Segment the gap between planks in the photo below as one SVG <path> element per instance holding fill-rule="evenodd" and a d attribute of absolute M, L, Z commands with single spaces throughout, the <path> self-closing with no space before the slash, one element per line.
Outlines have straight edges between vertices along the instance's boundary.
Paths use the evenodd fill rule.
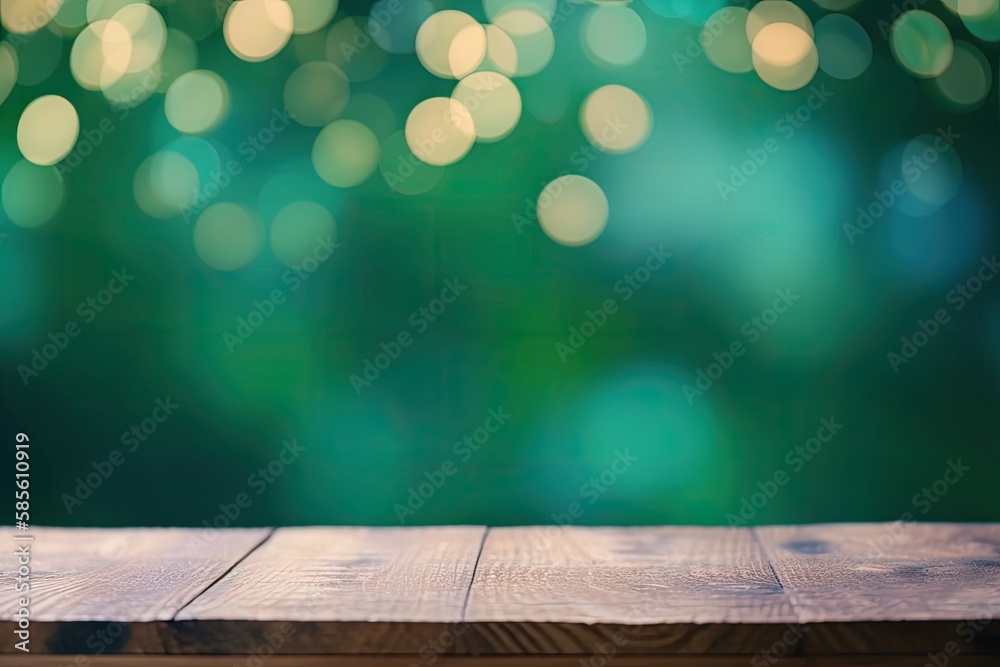
<path fill-rule="evenodd" d="M 186 603 L 175 611 L 171 621 L 175 620 L 180 613 L 216 585 L 220 581 L 230 574 L 236 567 L 242 563 L 269 540 L 273 537 L 277 529 L 273 527 L 270 527 L 267 534 L 255 545 L 239 558 L 235 560 L 231 566 L 212 581 Z"/>

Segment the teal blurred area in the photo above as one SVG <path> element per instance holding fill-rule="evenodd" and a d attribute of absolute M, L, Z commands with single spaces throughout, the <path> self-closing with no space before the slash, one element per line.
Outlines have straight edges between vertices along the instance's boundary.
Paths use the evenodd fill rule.
<path fill-rule="evenodd" d="M 410 195 L 392 189 L 383 174 L 406 161 L 402 132 L 412 108 L 427 98 L 450 96 L 456 82 L 434 76 L 394 42 L 369 44 L 346 66 L 351 98 L 337 118 L 360 122 L 381 146 L 382 165 L 356 186 L 335 187 L 318 175 L 312 155 L 319 128 L 287 119 L 285 82 L 301 63 L 328 58 L 327 30 L 294 36 L 280 53 L 259 63 L 237 59 L 211 16 L 201 36 L 189 0 L 152 4 L 196 42 L 198 67 L 216 72 L 228 88 L 229 114 L 216 129 L 188 136 L 169 122 L 160 91 L 131 109 L 79 85 L 70 68 L 72 33 L 57 39 L 47 28 L 17 47 L 24 76 L 0 105 L 0 173 L 4 179 L 0 232 L 0 421 L 10 446 L 19 431 L 31 437 L 32 522 L 60 525 L 544 524 L 745 524 L 879 520 L 1000 521 L 1000 281 L 994 281 L 998 214 L 998 45 L 937 0 L 922 6 L 983 57 L 992 75 L 983 101 L 959 110 L 904 68 L 882 31 L 897 18 L 889 3 L 862 3 L 846 11 L 871 37 L 872 62 L 858 77 L 841 81 L 821 69 L 797 91 L 777 90 L 754 73 L 725 72 L 694 47 L 709 16 L 731 3 L 631 2 L 645 28 L 646 48 L 637 62 L 620 67 L 595 62 L 581 33 L 594 4 L 560 0 L 553 59 L 538 75 L 512 78 L 524 103 L 518 126 L 500 142 L 479 142 L 455 165 L 423 167 Z M 54 184 L 21 157 L 16 128 L 27 105 L 44 94 L 65 96 L 78 113 L 81 137 L 101 140 Z M 595 240 L 575 248 L 557 243 L 537 223 L 538 196 L 565 171 L 597 182 L 609 202 L 607 226 Z M 619 154 L 594 149 L 580 125 L 580 109 L 591 92 L 611 83 L 636 91 L 648 104 L 653 127 L 641 148 Z M 418 2 L 388 37 L 406 43 L 429 12 L 455 8 L 487 23 L 483 2 Z M 155 217 L 164 203 L 135 184 L 160 172 L 182 199 L 195 183 L 207 202 Z M 215 232 L 195 232 L 205 207 L 233 204 Z M 342 0 L 330 24 L 371 13 L 370 3 Z M 811 0 L 799 1 L 812 24 L 831 14 Z M 915 177 L 905 166 L 931 153 L 936 159 Z M 185 159 L 150 161 L 162 149 Z M 13 454 L 0 467 L 12 478 Z"/>

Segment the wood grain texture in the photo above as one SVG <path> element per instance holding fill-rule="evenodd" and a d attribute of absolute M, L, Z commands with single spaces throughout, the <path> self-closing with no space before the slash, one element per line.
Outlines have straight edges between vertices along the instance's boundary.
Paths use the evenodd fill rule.
<path fill-rule="evenodd" d="M 1000 618 L 1000 525 L 895 523 L 891 524 L 844 524 L 765 527 L 755 531 L 784 588 L 792 600 L 800 622 L 946 621 L 983 618 Z"/>
<path fill-rule="evenodd" d="M 621 653 L 751 653 L 775 641 L 796 616 L 749 529 L 671 527 L 635 528 L 527 527 L 491 529 L 487 537 L 470 594 L 466 620 L 472 626 L 467 641 L 476 653 L 586 653 L 618 634 L 626 639 L 614 642 Z"/>
<path fill-rule="evenodd" d="M 222 532 L 198 529 L 71 529 L 38 527 L 29 532 L 35 539 L 30 542 L 13 542 L 12 537 L 26 535 L 9 528 L 0 528 L 0 540 L 6 545 L 0 558 L 0 609 L 13 609 L 17 599 L 24 594 L 15 591 L 18 564 L 14 545 L 30 544 L 31 589 L 29 593 L 32 622 L 116 621 L 135 622 L 166 621 L 268 537 L 270 529 L 235 529 Z"/>
<path fill-rule="evenodd" d="M 947 667 L 997 667 L 1000 654 L 1000 524 L 843 524 L 752 529 L 671 527 L 631 528 L 538 527 L 485 529 L 478 527 L 396 528 L 310 528 L 216 531 L 176 529 L 35 529 L 32 550 L 32 657 L 16 653 L 11 639 L 0 643 L 0 665 L 52 665 L 39 654 L 88 654 L 86 667 L 248 664 L 252 656 L 268 656 L 268 667 L 336 665 L 422 667 L 605 666 L 722 667 L 772 664 L 768 658 L 781 655 L 780 664 L 816 667 L 925 666 L 931 654 L 949 653 Z M 14 607 L 15 558 L 12 548 L 0 558 L 0 604 Z M 12 639 L 14 624 L 2 618 L 0 632 Z M 0 528 L 0 536 L 13 545 L 11 530 Z"/>
<path fill-rule="evenodd" d="M 487 537 L 469 598 L 467 622 L 505 622 L 518 621 L 644 625 L 676 623 L 794 623 L 797 618 L 749 529 L 708 527 L 656 527 L 648 528 L 526 527 L 492 529 Z"/>
<path fill-rule="evenodd" d="M 461 622 L 466 599 L 486 528 L 477 527 L 383 528 L 310 527 L 277 529 L 269 540 L 178 615 L 175 620 L 231 619 L 263 621 L 453 622 Z"/>

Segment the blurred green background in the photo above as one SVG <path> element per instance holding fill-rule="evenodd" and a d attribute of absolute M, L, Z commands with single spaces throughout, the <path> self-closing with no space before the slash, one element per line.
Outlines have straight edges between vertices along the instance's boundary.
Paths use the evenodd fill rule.
<path fill-rule="evenodd" d="M 232 525 L 489 523 L 702 524 L 896 520 L 905 512 L 933 521 L 1000 521 L 998 387 L 1000 380 L 1000 285 L 989 282 L 959 311 L 947 296 L 997 251 L 998 99 L 994 83 L 983 101 L 958 114 L 897 63 L 879 25 L 894 20 L 890 3 L 863 3 L 848 12 L 870 35 L 875 58 L 860 77 L 840 81 L 820 69 L 807 87 L 786 93 L 767 85 L 754 73 L 724 72 L 702 55 L 677 65 L 719 3 L 661 3 L 659 13 L 638 0 L 630 5 L 646 25 L 647 47 L 637 63 L 619 69 L 592 62 L 581 45 L 581 23 L 593 5 L 577 5 L 554 27 L 555 57 L 539 75 L 514 79 L 525 107 L 515 131 L 500 143 L 479 143 L 428 192 L 412 197 L 392 191 L 379 171 L 356 188 L 335 188 L 317 178 L 309 157 L 319 128 L 290 123 L 216 198 L 255 210 L 267 230 L 280 206 L 303 198 L 329 209 L 336 221 L 336 250 L 295 288 L 266 242 L 250 264 L 231 272 L 209 267 L 195 250 L 192 221 L 152 218 L 137 207 L 132 184 L 141 162 L 182 135 L 165 120 L 163 94 L 155 94 L 120 119 L 101 91 L 83 91 L 70 73 L 70 34 L 44 80 L 15 87 L 0 107 L 0 175 L 21 159 L 15 134 L 21 112 L 39 95 L 61 94 L 75 105 L 83 131 L 113 117 L 116 128 L 65 179 L 65 200 L 50 221 L 31 229 L 0 221 L 0 355 L 5 477 L 12 478 L 14 434 L 31 436 L 32 523 L 61 525 Z M 231 111 L 223 126 L 201 137 L 226 161 L 284 105 L 283 86 L 293 70 L 316 55 L 316 35 L 296 35 L 276 57 L 255 64 L 235 57 L 217 26 L 197 42 L 198 67 L 218 72 L 230 89 Z M 455 83 L 429 74 L 414 55 L 389 54 L 377 76 L 350 84 L 352 101 L 342 115 L 369 125 L 381 141 L 402 128 L 411 109 L 425 98 L 450 95 Z M 581 248 L 556 244 L 525 211 L 564 169 L 594 179 L 608 197 L 610 216 L 603 235 Z M 591 152 L 577 117 L 586 95 L 606 83 L 627 86 L 648 100 L 653 133 L 639 150 L 621 155 Z M 913 138 L 951 126 L 961 136 L 950 151 L 853 243 L 844 229 L 890 185 Z M 954 39 L 976 45 L 996 77 L 1000 48 L 976 36 L 941 2 L 930 0 L 921 7 L 943 20 Z M 717 184 L 771 138 L 781 147 L 725 202 Z M 894 370 L 888 357 L 941 308 L 950 318 L 914 357 Z M 246 341 L 232 347 L 224 337 L 277 289 L 285 299 Z M 404 331 L 413 341 L 360 393 L 351 379 Z M 72 320 L 81 330 L 36 377 L 18 370 Z M 610 298 L 617 308 L 579 350 L 561 356 L 557 347 Z M 672 255 L 627 301 L 615 285 L 661 247 Z M 700 397 L 684 390 L 736 341 L 746 350 Z M 90 322 L 77 306 L 106 287 L 116 269 L 135 278 Z M 776 124 L 807 103 L 817 85 L 833 94 L 789 137 Z M 414 313 L 440 296 L 448 280 L 468 287 L 432 321 Z M 178 406 L 135 448 L 127 433 L 154 415 L 158 399 Z M 958 460 L 970 469 L 930 504 L 918 498 Z M 779 289 L 799 298 L 764 331 L 751 322 L 774 304 Z M 187 28 L 185 2 L 159 3 L 168 27 Z M 434 9 L 459 9 L 486 23 L 481 2 L 436 2 Z M 370 3 L 342 1 L 335 20 L 368 14 Z M 844 427 L 808 455 L 824 418 Z M 810 0 L 798 3 L 814 23 L 828 13 Z M 484 438 L 491 409 L 510 416 Z M 221 521 L 243 492 L 252 502 Z"/>

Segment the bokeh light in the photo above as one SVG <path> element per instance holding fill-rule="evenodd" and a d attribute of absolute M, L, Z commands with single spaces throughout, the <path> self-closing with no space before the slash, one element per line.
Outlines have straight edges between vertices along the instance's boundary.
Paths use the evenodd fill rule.
<path fill-rule="evenodd" d="M 293 33 L 294 21 L 292 9 L 286 0 L 236 0 L 229 7 L 224 19 L 223 32 L 226 42 L 230 49 L 237 57 L 250 62 L 256 62 L 266 60 L 274 56 L 284 48 Z M 310 0 L 315 3 L 323 0 Z"/>
<path fill-rule="evenodd" d="M 51 21 L 61 8 L 62 0 L 0 0 L 0 22 L 5 29 L 13 33 L 22 34 L 32 33 L 43 28 Z"/>
<path fill-rule="evenodd" d="M 361 123 L 353 120 L 339 120 L 325 127 L 316 138 L 312 151 L 312 161 L 318 175 L 326 182 L 337 187 L 346 188 L 355 186 L 367 180 L 374 172 L 378 165 L 380 156 L 380 145 L 378 139 L 370 129 Z"/>
<path fill-rule="evenodd" d="M 982 40 L 993 42 L 1000 41 L 1000 0 L 958 0 L 956 9 L 963 23 L 970 33 Z"/>
<path fill-rule="evenodd" d="M 421 25 L 416 37 L 416 52 L 420 61 L 427 70 L 438 77 L 447 78 L 460 78 L 473 71 L 482 62 L 486 55 L 486 33 L 484 28 L 468 14 L 455 10 L 445 10 L 433 14 Z"/>
<path fill-rule="evenodd" d="M 815 75 L 819 65 L 819 56 L 814 42 L 810 34 L 797 25 L 783 22 L 767 24 L 757 32 L 752 44 L 752 53 L 754 69 L 763 81 L 774 88 L 785 91 L 797 90 L 808 85 Z"/>
<path fill-rule="evenodd" d="M 651 109 L 646 101 L 634 91 L 626 87 L 615 84 L 611 84 L 597 89 L 588 96 L 581 107 L 580 116 L 581 127 L 588 140 L 595 146 L 608 153 L 624 153 L 633 151 L 642 146 L 648 138 L 652 130 L 653 122 Z"/>
<path fill-rule="evenodd" d="M 943 73 L 951 63 L 954 51 L 954 44 L 947 26 L 935 15 L 923 10 L 912 10 L 901 15 L 892 26 L 890 34 L 890 45 L 895 58 L 904 69 L 914 76 L 920 78 L 936 77 Z"/>
<path fill-rule="evenodd" d="M 981 50 L 973 44 L 959 40 L 954 42 L 954 53 L 950 66 L 939 76 L 926 81 L 926 86 L 948 110 L 960 113 L 968 113 L 980 108 L 988 96 L 993 84 L 993 73 L 989 62 Z"/>
<path fill-rule="evenodd" d="M 270 232 L 270 246 L 276 258 L 285 265 L 291 267 L 300 266 L 305 259 L 314 256 L 318 247 L 326 241 L 336 242 L 337 227 L 333 216 L 323 205 L 310 201 L 296 201 L 287 205 L 280 210 L 272 222 Z"/>
<path fill-rule="evenodd" d="M 606 227 L 609 216 L 609 204 L 604 192 L 594 181 L 582 176 L 570 174 L 558 178 L 546 185 L 539 196 L 537 204 L 538 219 L 541 227 L 546 234 L 557 243 L 568 246 L 580 246 L 590 243 L 600 236 Z"/>
<path fill-rule="evenodd" d="M 747 17 L 746 28 L 748 40 L 752 45 L 758 34 L 768 26 L 779 23 L 790 24 L 799 28 L 811 38 L 814 36 L 814 29 L 811 21 L 803 10 L 793 3 L 783 0 L 762 0 L 751 9 Z"/>
<path fill-rule="evenodd" d="M 681 19 L 693 25 L 702 26 L 710 16 L 726 6 L 728 0 L 645 0 L 645 4 L 654 12 L 667 18 L 676 19 Z M 612 0 L 607 4 L 618 4 Z"/>
<path fill-rule="evenodd" d="M 161 76 L 156 92 L 165 93 L 176 79 L 185 73 L 195 70 L 198 66 L 198 50 L 195 41 L 185 33 L 171 27 L 167 32 L 164 50 L 161 56 Z"/>
<path fill-rule="evenodd" d="M 518 59 L 516 46 L 510 36 L 497 26 L 491 24 L 483 26 L 486 32 L 487 45 L 485 57 L 478 67 L 477 71 L 490 71 L 497 72 L 509 77 L 516 75 Z"/>
<path fill-rule="evenodd" d="M 241 206 L 231 203 L 218 203 L 210 206 L 199 216 L 194 229 L 194 244 L 196 252 L 203 262 L 210 267 L 222 271 L 232 271 L 246 266 L 258 255 L 263 245 L 263 233 L 261 223 L 252 212 Z"/>
<path fill-rule="evenodd" d="M 21 116 L 17 129 L 17 144 L 23 156 L 31 162 L 43 166 L 53 165 L 60 161 L 72 150 L 79 134 L 79 118 L 73 105 L 63 97 L 55 95 L 48 95 L 36 99 L 27 106 Z"/>
<path fill-rule="evenodd" d="M 543 70 L 553 58 L 555 47 L 555 38 L 552 30 L 543 16 L 527 9 L 511 9 L 494 17 L 493 22 L 509 36 L 516 47 L 518 61 L 515 76 L 522 77 L 532 76 Z"/>
<path fill-rule="evenodd" d="M 0 42 L 0 105 L 4 102 L 16 83 L 18 76 L 19 63 L 16 50 L 7 42 Z"/>
<path fill-rule="evenodd" d="M 417 33 L 420 27 L 434 12 L 434 8 L 429 0 L 377 0 L 370 8 L 367 28 L 368 32 L 378 45 L 386 52 L 400 54 L 414 54 Z"/>
<path fill-rule="evenodd" d="M 169 219 L 181 215 L 185 209 L 193 204 L 200 187 L 199 173 L 195 165 L 184 154 L 171 150 L 163 150 L 155 153 L 144 160 L 136 171 L 133 181 L 133 195 L 140 210 L 152 217 L 159 219 Z"/>
<path fill-rule="evenodd" d="M 179 131 L 189 134 L 205 134 L 217 128 L 225 121 L 230 109 L 230 101 L 228 88 L 224 80 L 217 74 L 207 70 L 197 70 L 180 75 L 166 92 L 164 109 L 168 122 Z"/>
<path fill-rule="evenodd" d="M 413 109 L 407 119 L 405 127 L 405 134 L 409 148 L 418 158 L 432 165 L 442 166 L 452 164 L 462 158 L 471 150 L 476 138 L 475 124 L 469 110 L 460 102 L 452 98 L 437 97 L 424 100 Z"/>
<path fill-rule="evenodd" d="M 956 197 L 930 215 L 915 218 L 902 215 L 888 215 L 887 220 L 887 263 L 894 268 L 893 274 L 898 279 L 919 285 L 933 285 L 948 289 L 971 273 L 986 251 L 986 221 L 982 203 L 966 188 Z"/>
<path fill-rule="evenodd" d="M 290 204 L 303 201 L 322 202 L 325 208 L 333 212 L 343 199 L 335 194 L 331 196 L 330 185 L 322 180 L 316 173 L 308 155 L 285 164 L 280 170 L 269 178 L 260 189 L 257 199 L 257 210 L 262 219 L 272 222 L 281 210 Z"/>
<path fill-rule="evenodd" d="M 150 68 L 159 63 L 166 44 L 167 32 L 165 23 L 160 13 L 147 4 L 130 4 L 123 7 L 112 16 L 111 21 L 124 27 L 129 35 L 129 58 L 123 69 L 125 73 L 136 73 Z"/>
<path fill-rule="evenodd" d="M 397 121 L 395 112 L 386 100 L 380 96 L 369 93 L 361 93 L 359 94 L 352 94 L 346 107 L 339 117 L 340 119 L 354 120 L 365 124 L 382 142 L 397 130 Z"/>
<path fill-rule="evenodd" d="M 404 131 L 400 130 L 389 137 L 382 144 L 379 169 L 384 179 L 391 189 L 403 195 L 418 195 L 428 192 L 440 182 L 444 173 L 444 167 L 429 164 L 419 159 L 409 148 Z"/>
<path fill-rule="evenodd" d="M 89 90 L 99 90 L 104 86 L 111 85 L 124 74 L 131 55 L 131 37 L 124 26 L 114 21 L 102 20 L 88 24 L 76 37 L 70 55 L 70 65 L 71 71 L 78 84 Z"/>
<path fill-rule="evenodd" d="M 53 19 L 51 26 L 56 26 L 63 30 L 72 32 L 80 29 L 88 22 L 87 15 L 87 8 L 88 0 L 64 0 L 61 7 Z"/>
<path fill-rule="evenodd" d="M 848 10 L 852 8 L 862 0 L 813 0 L 818 6 L 828 11 L 836 12 L 840 12 Z"/>
<path fill-rule="evenodd" d="M 492 20 L 504 13 L 511 10 L 527 10 L 540 16 L 548 23 L 553 19 L 558 8 L 558 0 L 483 0 L 483 8 L 488 19 Z"/>
<path fill-rule="evenodd" d="M 586 379 L 568 398 L 548 406 L 540 442 L 533 447 L 547 447 L 570 454 L 559 460 L 559 465 L 540 466 L 538 485 L 552 506 L 562 507 L 566 498 L 579 493 L 579 479 L 591 478 L 620 458 L 625 450 L 620 443 L 628 441 L 628 453 L 639 461 L 612 484 L 600 487 L 606 491 L 602 503 L 633 502 L 640 506 L 658 499 L 667 504 L 689 497 L 696 502 L 704 502 L 702 490 L 705 484 L 718 484 L 728 456 L 720 456 L 718 431 L 726 419 L 714 413 L 710 399 L 706 396 L 692 404 L 685 398 L 685 387 L 692 387 L 697 380 L 692 373 L 663 364 L 662 358 L 652 356 L 648 359 L 642 359 Z"/>
<path fill-rule="evenodd" d="M 496 72 L 476 72 L 461 80 L 452 92 L 452 98 L 461 102 L 471 115 L 478 140 L 486 142 L 497 141 L 509 135 L 515 128 L 521 115 L 521 97 L 516 87 L 510 79 Z"/>
<path fill-rule="evenodd" d="M 859 23 L 850 17 L 840 14 L 830 14 L 819 20 L 815 26 L 815 41 L 819 59 L 819 67 L 827 74 L 837 79 L 848 80 L 858 77 L 867 70 L 873 60 L 873 47 L 869 35 Z"/>
<path fill-rule="evenodd" d="M 901 156 L 901 177 L 908 180 L 909 191 L 918 199 L 936 209 L 949 201 L 957 194 L 962 183 L 963 171 L 961 161 L 954 147 L 941 148 L 946 145 L 939 135 L 923 134 L 906 143 Z"/>
<path fill-rule="evenodd" d="M 307 34 L 315 32 L 325 27 L 333 18 L 339 6 L 339 0 L 285 0 L 291 8 L 293 20 L 293 34 Z"/>
<path fill-rule="evenodd" d="M 14 164 L 3 180 L 1 193 L 4 212 L 13 224 L 25 228 L 37 227 L 51 220 L 62 206 L 65 190 L 62 178 L 54 167 L 44 167 L 22 160 Z"/>
<path fill-rule="evenodd" d="M 332 26 L 326 36 L 325 51 L 326 59 L 338 66 L 347 76 L 350 82 L 361 82 L 371 80 L 385 68 L 389 57 L 387 52 L 383 50 L 368 32 L 368 22 L 366 18 L 353 16 L 345 18 Z"/>
<path fill-rule="evenodd" d="M 173 0 L 166 8 L 167 21 L 170 27 L 181 30 L 197 41 L 201 41 L 213 34 L 222 23 L 224 19 L 220 9 L 227 9 L 226 5 L 220 5 L 214 2 L 206 2 L 202 0 Z"/>
<path fill-rule="evenodd" d="M 149 0 L 88 0 L 86 8 L 86 16 L 88 21 L 92 22 L 111 19 L 118 11 L 127 6 L 133 4 L 149 5 Z"/>
<path fill-rule="evenodd" d="M 746 23 L 749 15 L 749 10 L 739 7 L 726 7 L 713 14 L 706 23 L 701 32 L 700 41 L 710 62 L 724 71 L 735 73 L 744 73 L 753 70 L 750 42 L 747 37 Z"/>
<path fill-rule="evenodd" d="M 346 74 L 335 65 L 327 62 L 312 62 L 301 65 L 290 75 L 285 87 L 284 94 L 285 107 L 291 116 L 302 125 L 316 127 L 327 125 L 337 118 L 347 106 L 350 96 L 350 86 Z"/>
<path fill-rule="evenodd" d="M 614 66 L 624 66 L 633 64 L 639 60 L 645 51 L 647 38 L 645 26 L 641 16 L 625 5 L 602 5 L 589 10 L 581 24 L 581 41 L 585 52 L 593 61 Z"/>

